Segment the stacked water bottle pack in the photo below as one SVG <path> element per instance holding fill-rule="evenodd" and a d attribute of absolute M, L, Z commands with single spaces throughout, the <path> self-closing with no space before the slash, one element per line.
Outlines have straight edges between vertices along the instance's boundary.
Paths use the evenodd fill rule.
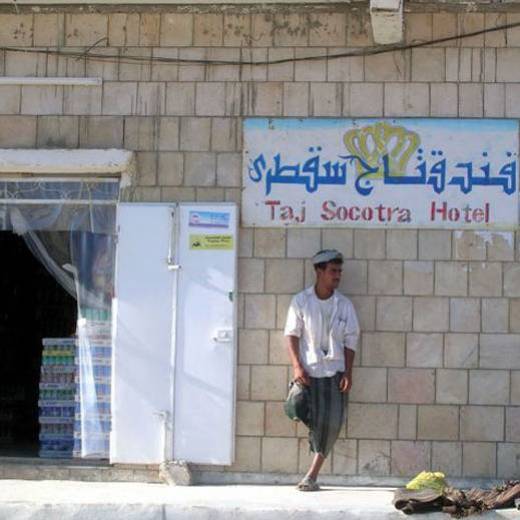
<path fill-rule="evenodd" d="M 76 379 L 76 398 L 74 432 L 74 444 L 73 453 L 74 457 L 109 458 L 109 438 L 111 427 L 111 365 L 112 361 L 111 336 L 111 320 L 110 313 L 103 310 L 83 309 L 85 318 L 83 331 L 88 342 L 88 348 L 82 348 L 81 341 L 77 348 L 76 355 L 77 374 Z"/>
<path fill-rule="evenodd" d="M 74 361 L 76 346 L 76 338 L 44 338 L 42 341 L 43 347 L 41 373 L 39 389 L 39 397 L 40 449 L 39 453 L 40 457 L 53 458 L 72 458 L 75 394 L 75 382 L 76 367 Z"/>

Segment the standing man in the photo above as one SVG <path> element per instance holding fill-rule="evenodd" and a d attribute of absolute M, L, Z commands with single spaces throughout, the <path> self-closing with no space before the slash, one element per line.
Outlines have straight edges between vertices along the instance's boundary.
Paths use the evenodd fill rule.
<path fill-rule="evenodd" d="M 309 441 L 314 457 L 308 472 L 297 486 L 300 491 L 318 491 L 317 478 L 323 463 L 337 439 L 345 417 L 345 407 L 346 395 L 352 387 L 352 370 L 355 352 L 359 335 L 359 325 L 354 308 L 350 300 L 337 291 L 341 279 L 343 260 L 342 254 L 336 250 L 322 250 L 315 254 L 312 259 L 316 276 L 315 284 L 294 296 L 289 307 L 284 334 L 294 372 L 294 380 L 310 388 L 310 414 Z"/>

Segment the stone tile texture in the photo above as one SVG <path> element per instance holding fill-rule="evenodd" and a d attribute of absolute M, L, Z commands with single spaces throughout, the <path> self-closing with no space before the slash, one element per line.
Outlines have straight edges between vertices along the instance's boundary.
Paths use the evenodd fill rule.
<path fill-rule="evenodd" d="M 520 29 L 514 28 L 376 56 L 333 57 L 374 44 L 369 14 L 363 9 L 332 4 L 326 9 L 228 9 L 176 7 L 105 10 L 90 6 L 87 12 L 75 7 L 0 13 L 0 47 L 28 50 L 60 48 L 81 55 L 72 57 L 0 50 L 0 76 L 35 76 L 102 77 L 103 86 L 0 85 L 0 148 L 124 148 L 135 152 L 136 184 L 132 200 L 145 202 L 240 201 L 247 156 L 243 154 L 243 122 L 246 117 L 392 118 L 397 117 L 520 118 Z M 513 230 L 426 228 L 364 228 L 348 222 L 340 227 L 239 228 L 236 460 L 229 471 L 293 474 L 304 471 L 309 461 L 305 429 L 284 417 L 282 407 L 292 373 L 282 333 L 291 296 L 315 282 L 310 257 L 321 248 L 338 248 L 345 256 L 340 290 L 353 301 L 363 330 L 358 345 L 346 424 L 324 470 L 328 474 L 378 477 L 408 477 L 423 469 L 446 471 L 447 476 L 514 478 L 520 470 L 520 233 Z M 520 21 L 518 12 L 507 12 L 507 1 L 498 11 L 436 6 L 434 12 L 421 12 L 420 3 L 405 15 L 405 42 L 416 43 Z M 284 63 L 250 63 L 295 58 Z"/>

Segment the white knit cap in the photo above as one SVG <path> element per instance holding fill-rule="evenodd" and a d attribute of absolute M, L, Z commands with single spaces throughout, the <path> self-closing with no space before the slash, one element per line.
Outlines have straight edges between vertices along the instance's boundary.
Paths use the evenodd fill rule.
<path fill-rule="evenodd" d="M 316 253 L 312 258 L 312 263 L 315 265 L 320 263 L 329 262 L 333 260 L 338 260 L 343 261 L 343 255 L 338 251 L 334 249 L 329 249 L 325 250 L 322 250 Z"/>

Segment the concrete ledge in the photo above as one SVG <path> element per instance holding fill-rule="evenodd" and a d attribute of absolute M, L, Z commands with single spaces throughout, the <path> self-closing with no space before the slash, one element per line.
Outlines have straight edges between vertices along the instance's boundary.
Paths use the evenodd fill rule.
<path fill-rule="evenodd" d="M 158 483 L 162 482 L 159 476 L 159 466 L 135 465 L 111 465 L 106 461 L 75 459 L 61 459 L 18 458 L 0 457 L 0 479 L 27 480 L 58 480 L 104 482 L 127 482 Z"/>
<path fill-rule="evenodd" d="M 269 520 L 289 519 L 308 520 L 392 519 L 405 518 L 404 514 L 394 509 L 391 503 L 393 494 L 390 488 L 350 488 L 328 487 L 317 493 L 302 493 L 295 490 L 293 486 L 211 486 L 173 487 L 157 484 L 71 482 L 67 481 L 25 481 L 5 480 L 0 482 L 0 520 L 91 520 L 101 518 L 105 520 L 168 520 L 172 519 L 207 520 L 231 519 L 250 520 L 254 519 Z M 503 510 L 488 513 L 479 517 L 485 519 L 518 518 L 518 510 Z M 444 513 L 420 515 L 422 519 L 437 520 L 448 518 Z"/>
<path fill-rule="evenodd" d="M 29 480 L 67 480 L 95 482 L 119 482 L 166 483 L 165 478 L 160 476 L 159 465 L 110 464 L 106 461 L 75 459 L 52 459 L 0 457 L 0 479 Z M 303 475 L 299 474 L 240 472 L 204 469 L 193 466 L 191 469 L 194 485 L 215 486 L 230 485 L 237 486 L 294 486 Z M 342 487 L 396 488 L 404 486 L 412 477 L 338 475 L 322 474 L 319 481 L 327 486 Z M 455 478 L 449 477 L 449 484 L 455 487 L 465 489 L 474 487 L 486 489 L 503 483 L 504 479 L 464 478 Z"/>
<path fill-rule="evenodd" d="M 140 12 L 153 13 L 177 12 L 182 13 L 220 13 L 224 10 L 227 14 L 274 13 L 334 12 L 338 10 L 349 12 L 368 12 L 369 0 L 345 0 L 341 2 L 328 0 L 322 0 L 304 3 L 300 0 L 286 0 L 282 2 L 261 2 L 250 0 L 238 3 L 229 1 L 188 3 L 184 0 L 173 0 L 169 2 L 153 3 L 149 0 L 145 3 L 141 0 L 119 0 L 108 3 L 108 0 L 97 0 L 93 2 L 88 2 L 88 13 L 136 13 Z M 405 11 L 421 13 L 456 12 L 520 12 L 520 0 L 444 0 L 440 2 L 436 0 L 407 0 L 405 4 Z M 32 13 L 54 13 L 58 12 L 75 13 L 84 13 L 86 0 L 75 0 L 71 2 L 64 0 L 44 0 L 37 2 L 33 0 L 26 0 L 17 3 L 19 14 Z M 0 13 L 13 14 L 12 0 L 0 0 Z"/>

